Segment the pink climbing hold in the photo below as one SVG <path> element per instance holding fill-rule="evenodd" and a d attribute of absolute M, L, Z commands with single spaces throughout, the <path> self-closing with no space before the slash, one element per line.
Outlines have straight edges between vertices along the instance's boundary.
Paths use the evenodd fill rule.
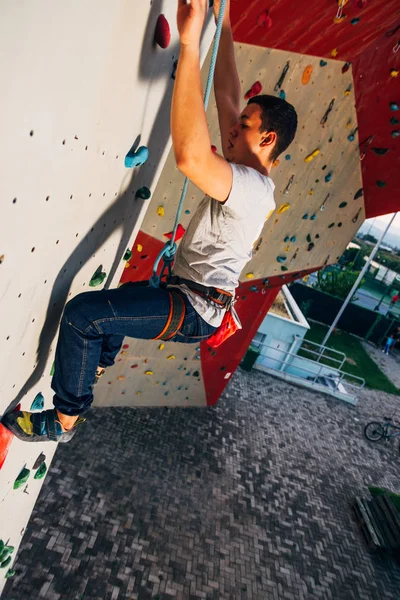
<path fill-rule="evenodd" d="M 177 241 L 181 239 L 184 235 L 186 230 L 185 229 L 181 224 L 178 224 L 177 230 L 176 232 L 175 241 Z M 164 236 L 168 238 L 168 239 L 172 239 L 172 234 L 173 232 L 172 231 L 168 233 L 164 233 Z"/>
<path fill-rule="evenodd" d="M 252 86 L 247 92 L 245 95 L 245 99 L 248 100 L 253 97 L 259 95 L 262 90 L 262 83 L 261 85 L 260 81 L 256 81 Z"/>
<path fill-rule="evenodd" d="M 217 149 L 215 145 L 211 145 L 211 149 L 213 153 L 216 153 L 217 151 Z"/>
<path fill-rule="evenodd" d="M 169 46 L 171 39 L 171 34 L 169 24 L 166 18 L 163 14 L 160 14 L 157 21 L 154 38 L 156 43 L 162 48 L 165 49 Z"/>
<path fill-rule="evenodd" d="M 271 29 L 272 25 L 272 18 L 271 18 L 269 9 L 265 9 L 260 15 L 257 20 L 257 25 L 262 26 L 268 30 Z"/>

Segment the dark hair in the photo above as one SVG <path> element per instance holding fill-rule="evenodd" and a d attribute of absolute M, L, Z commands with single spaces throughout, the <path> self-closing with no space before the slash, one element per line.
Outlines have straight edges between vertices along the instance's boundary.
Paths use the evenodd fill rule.
<path fill-rule="evenodd" d="M 272 131 L 276 133 L 277 137 L 277 141 L 270 157 L 272 161 L 275 161 L 281 153 L 285 151 L 294 139 L 296 133 L 298 120 L 295 108 L 289 103 L 281 98 L 270 95 L 259 95 L 251 98 L 247 104 L 258 104 L 262 111 L 262 125 L 260 131 Z"/>

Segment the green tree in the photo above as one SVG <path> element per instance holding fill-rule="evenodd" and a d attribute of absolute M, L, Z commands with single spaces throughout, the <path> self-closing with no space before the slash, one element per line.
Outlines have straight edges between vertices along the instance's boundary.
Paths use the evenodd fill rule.
<path fill-rule="evenodd" d="M 353 286 L 359 274 L 358 271 L 345 270 L 341 271 L 333 271 L 327 272 L 323 270 L 317 272 L 317 282 L 312 286 L 321 291 L 343 299 L 345 299 Z M 360 286 L 362 286 L 365 280 L 361 279 Z"/>

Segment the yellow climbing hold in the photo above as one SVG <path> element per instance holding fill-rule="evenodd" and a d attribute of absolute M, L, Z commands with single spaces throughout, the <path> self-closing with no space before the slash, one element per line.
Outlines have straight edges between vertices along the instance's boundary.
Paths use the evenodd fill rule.
<path fill-rule="evenodd" d="M 290 208 L 290 204 L 286 203 L 284 204 L 282 204 L 277 211 L 280 214 L 284 213 L 286 211 Z"/>
<path fill-rule="evenodd" d="M 285 252 L 287 252 L 291 249 L 290 248 L 288 245 L 285 249 Z"/>
<path fill-rule="evenodd" d="M 122 381 L 123 380 L 125 379 L 125 376 L 118 376 L 118 380 Z"/>
<path fill-rule="evenodd" d="M 319 155 L 320 151 L 319 149 L 316 149 L 304 159 L 304 162 L 308 163 L 312 161 L 315 157 Z"/>
<path fill-rule="evenodd" d="M 339 53 L 337 48 L 334 48 L 331 52 L 331 56 L 334 57 L 336 57 L 338 54 Z"/>
<path fill-rule="evenodd" d="M 391 69 L 390 73 L 391 77 L 395 78 L 399 75 L 400 71 L 395 69 Z"/>
<path fill-rule="evenodd" d="M 164 207 L 160 205 L 159 207 L 158 205 L 157 212 L 158 216 L 162 216 L 161 217 L 165 215 Z"/>
<path fill-rule="evenodd" d="M 344 96 L 349 96 L 351 92 L 351 88 L 350 87 L 348 88 L 344 91 Z"/>
<path fill-rule="evenodd" d="M 165 344 L 163 343 L 162 342 L 159 346 L 159 350 L 163 350 L 165 348 Z"/>
<path fill-rule="evenodd" d="M 273 162 L 273 167 L 277 167 L 280 163 L 280 161 L 281 160 L 277 159 Z"/>
<path fill-rule="evenodd" d="M 246 279 L 250 279 L 249 280 L 254 278 L 255 277 L 254 273 L 251 272 L 246 274 Z"/>
<path fill-rule="evenodd" d="M 351 120 L 349 120 L 346 125 L 346 126 L 349 130 L 351 127 Z"/>
<path fill-rule="evenodd" d="M 175 355 L 169 355 L 167 358 L 167 360 L 172 360 L 176 358 Z"/>
<path fill-rule="evenodd" d="M 311 189 L 308 191 L 308 195 L 313 195 L 313 189 Z"/>
<path fill-rule="evenodd" d="M 136 249 L 138 252 L 142 252 L 143 248 L 144 247 L 140 244 L 138 244 L 136 245 Z"/>
<path fill-rule="evenodd" d="M 126 262 L 125 265 L 125 267 L 123 268 L 128 269 L 130 267 L 130 263 L 128 262 Z"/>
<path fill-rule="evenodd" d="M 122 356 L 123 355 L 126 355 L 128 353 L 125 351 L 121 351 Z"/>
<path fill-rule="evenodd" d="M 148 375 L 152 375 L 154 374 L 153 371 L 149 370 L 148 370 L 143 374 Z"/>

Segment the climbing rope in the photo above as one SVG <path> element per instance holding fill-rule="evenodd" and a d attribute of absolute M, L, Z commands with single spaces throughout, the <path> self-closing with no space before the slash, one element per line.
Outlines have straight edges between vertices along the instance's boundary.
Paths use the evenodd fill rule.
<path fill-rule="evenodd" d="M 190 178 L 186 177 L 184 183 L 177 209 L 174 225 L 172 233 L 171 239 L 167 241 L 155 261 L 153 268 L 153 273 L 149 282 L 150 286 L 155 288 L 159 287 L 161 281 L 167 269 L 169 277 L 171 274 L 172 264 L 177 248 L 175 240 L 176 235 Z M 221 0 L 220 9 L 217 21 L 216 31 L 213 44 L 211 60 L 204 96 L 204 107 L 206 111 L 207 109 L 211 92 L 218 51 L 221 34 L 226 3 L 226 0 Z M 157 273 L 161 261 L 163 262 L 159 276 Z"/>

